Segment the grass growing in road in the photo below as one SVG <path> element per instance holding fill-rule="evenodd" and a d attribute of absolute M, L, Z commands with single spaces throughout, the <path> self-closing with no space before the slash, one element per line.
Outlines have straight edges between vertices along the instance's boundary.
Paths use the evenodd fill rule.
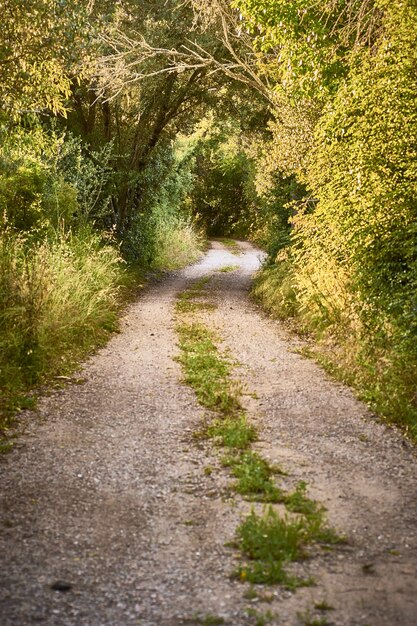
<path fill-rule="evenodd" d="M 289 574 L 284 567 L 288 562 L 295 561 L 305 557 L 304 547 L 308 541 L 308 528 L 303 518 L 291 520 L 286 517 L 281 517 L 270 505 L 261 516 L 254 511 L 241 523 L 236 532 L 238 546 L 245 558 L 245 562 L 240 565 L 235 574 L 240 580 L 249 582 L 253 584 L 272 584 L 279 583 L 289 588 L 294 588 L 311 584 L 311 580 L 303 580 Z"/>
<path fill-rule="evenodd" d="M 217 270 L 218 271 L 222 273 L 229 273 L 239 269 L 239 266 L 237 265 L 227 265 L 222 267 Z"/>
<path fill-rule="evenodd" d="M 249 451 L 236 458 L 232 466 L 232 474 L 237 480 L 234 486 L 235 490 L 242 495 L 250 496 L 254 499 L 266 502 L 280 502 L 283 498 L 283 492 L 275 486 L 272 479 L 274 473 L 276 472 L 265 459 L 255 452 Z"/>
<path fill-rule="evenodd" d="M 177 326 L 177 331 L 179 335 L 181 352 L 177 360 L 182 364 L 185 377 L 185 382 L 193 388 L 200 403 L 206 407 L 226 415 L 236 415 L 241 409 L 238 385 L 232 380 L 231 373 L 232 366 L 229 359 L 221 355 L 214 342 L 214 334 L 205 326 L 198 323 L 184 323 Z"/>
<path fill-rule="evenodd" d="M 240 254 L 240 250 L 239 246 L 235 240 L 234 239 L 226 238 L 221 238 L 219 241 L 228 248 L 231 253 L 234 254 L 238 255 Z"/>
<path fill-rule="evenodd" d="M 312 584 L 312 579 L 303 579 L 290 574 L 286 568 L 288 563 L 305 558 L 307 546 L 313 543 L 335 544 L 343 540 L 326 523 L 324 507 L 307 496 L 307 484 L 301 480 L 291 493 L 275 484 L 274 476 L 286 474 L 279 468 L 273 466 L 259 454 L 249 448 L 257 438 L 257 431 L 249 421 L 241 402 L 242 388 L 232 377 L 234 362 L 217 348 L 219 337 L 205 325 L 188 317 L 203 309 L 197 304 L 204 304 L 207 311 L 211 302 L 200 302 L 199 298 L 206 297 L 205 287 L 209 279 L 202 279 L 178 296 L 176 311 L 179 315 L 187 314 L 186 320 L 177 324 L 179 339 L 180 354 L 177 358 L 183 368 L 185 382 L 193 388 L 201 405 L 216 413 L 197 437 L 210 437 L 218 444 L 229 449 L 228 456 L 222 459 L 223 467 L 228 467 L 235 480 L 232 486 L 235 492 L 251 501 L 270 503 L 261 516 L 253 510 L 237 528 L 235 544 L 242 554 L 242 561 L 234 574 L 239 580 L 253 584 L 281 584 L 291 589 Z M 282 517 L 272 505 L 279 503 L 285 506 L 289 513 Z"/>
<path fill-rule="evenodd" d="M 206 296 L 204 288 L 210 280 L 210 277 L 203 277 L 195 282 L 189 289 L 185 290 L 178 295 L 175 307 L 176 313 L 192 313 L 203 310 L 214 310 L 218 307 L 215 303 L 200 299 Z"/>
<path fill-rule="evenodd" d="M 256 441 L 257 436 L 255 428 L 249 424 L 246 416 L 243 412 L 235 417 L 224 417 L 220 419 L 213 420 L 209 425 L 207 429 L 207 435 L 219 441 L 220 445 L 225 447 L 243 450 L 247 448 L 252 442 Z"/>

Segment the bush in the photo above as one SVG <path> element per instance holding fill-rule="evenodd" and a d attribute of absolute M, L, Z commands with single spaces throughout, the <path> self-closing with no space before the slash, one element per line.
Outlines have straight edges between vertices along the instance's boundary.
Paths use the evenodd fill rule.
<path fill-rule="evenodd" d="M 385 416 L 404 425 L 413 436 L 417 436 L 417 409 L 415 391 L 417 368 L 417 161 L 415 146 L 417 127 L 415 96 L 417 88 L 417 58 L 414 33 L 417 11 L 413 5 L 395 3 L 388 12 L 384 34 L 373 51 L 362 51 L 353 64 L 350 76 L 340 88 L 333 102 L 325 111 L 317 128 L 315 149 L 310 153 L 305 180 L 317 208 L 311 212 L 301 210 L 294 216 L 290 250 L 285 264 L 279 259 L 276 269 L 266 271 L 257 290 L 263 296 L 271 292 L 270 279 L 275 280 L 278 292 L 273 305 L 281 316 L 296 314 L 302 325 L 324 340 L 326 353 L 335 368 L 343 368 L 346 377 L 355 382 L 363 397 Z"/>

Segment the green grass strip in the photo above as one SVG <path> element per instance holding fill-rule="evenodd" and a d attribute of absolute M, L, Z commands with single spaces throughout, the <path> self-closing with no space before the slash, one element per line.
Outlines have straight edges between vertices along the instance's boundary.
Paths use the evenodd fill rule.
<path fill-rule="evenodd" d="M 214 342 L 213 333 L 204 325 L 197 323 L 184 323 L 176 326 L 180 341 L 179 345 L 181 350 L 178 360 L 183 367 L 185 382 L 193 388 L 199 401 L 203 406 L 227 416 L 237 415 L 242 409 L 239 398 L 238 387 L 231 377 L 232 366 L 229 360 L 220 354 Z"/>

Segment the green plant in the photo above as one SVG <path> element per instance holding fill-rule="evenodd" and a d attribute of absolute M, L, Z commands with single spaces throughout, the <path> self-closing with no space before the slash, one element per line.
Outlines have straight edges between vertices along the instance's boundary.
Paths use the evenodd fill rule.
<path fill-rule="evenodd" d="M 220 239 L 221 243 L 226 246 L 232 254 L 240 255 L 240 250 L 239 246 L 235 240 L 228 238 L 224 237 Z"/>
<path fill-rule="evenodd" d="M 231 380 L 231 364 L 229 360 L 221 356 L 213 340 L 213 333 L 206 327 L 197 323 L 181 324 L 176 327 L 179 335 L 181 352 L 178 358 L 184 369 L 185 382 L 192 386 L 201 404 L 220 413 L 232 415 L 237 414 L 241 409 L 238 386 Z"/>
<path fill-rule="evenodd" d="M 227 273 L 232 272 L 240 268 L 239 267 L 238 265 L 228 265 L 222 267 L 217 270 L 218 271 L 223 273 Z"/>
<path fill-rule="evenodd" d="M 225 417 L 213 420 L 208 426 L 206 432 L 208 436 L 219 440 L 220 444 L 225 447 L 239 449 L 246 449 L 251 443 L 255 441 L 257 437 L 255 428 L 249 424 L 246 417 L 243 413 L 232 417 Z"/>
<path fill-rule="evenodd" d="M 304 520 L 291 520 L 281 517 L 270 505 L 261 516 L 252 511 L 250 515 L 241 523 L 237 530 L 237 539 L 239 547 L 247 561 L 239 566 L 235 574 L 240 580 L 250 582 L 254 584 L 270 584 L 279 583 L 290 588 L 310 584 L 310 581 L 304 581 L 287 573 L 284 564 L 305 557 L 304 547 L 308 539 L 308 534 Z"/>
<path fill-rule="evenodd" d="M 246 612 L 249 617 L 253 617 L 255 621 L 254 622 L 255 626 L 265 626 L 273 621 L 277 617 L 274 613 L 269 610 L 265 612 L 261 612 L 251 607 L 247 609 L 246 608 Z"/>
<path fill-rule="evenodd" d="M 314 604 L 314 608 L 321 611 L 330 611 L 334 610 L 334 607 L 327 602 L 325 599 L 319 601 Z"/>
<path fill-rule="evenodd" d="M 326 617 L 322 616 L 316 616 L 312 615 L 311 611 L 309 610 L 302 613 L 300 611 L 297 615 L 299 621 L 302 626 L 331 626 L 331 624 Z"/>
<path fill-rule="evenodd" d="M 192 620 L 201 625 L 204 626 L 218 626 L 222 625 L 226 623 L 224 619 L 224 618 L 212 614 L 208 614 L 204 616 L 197 616 Z"/>
<path fill-rule="evenodd" d="M 26 392 L 35 385 L 59 374 L 65 374 L 72 369 L 80 357 L 93 347 L 101 343 L 116 326 L 122 286 L 128 282 L 128 276 L 116 247 L 103 244 L 100 237 L 88 228 L 75 234 L 59 232 L 35 246 L 29 247 L 24 236 L 5 230 L 0 237 L 0 392 L 3 426 L 14 411 L 33 402 Z"/>
<path fill-rule="evenodd" d="M 271 603 L 274 601 L 275 597 L 273 594 L 263 592 L 257 589 L 251 585 L 243 594 L 243 598 L 250 600 L 259 600 L 260 602 Z"/>
<path fill-rule="evenodd" d="M 285 494 L 283 500 L 288 510 L 295 513 L 299 513 L 303 514 L 307 517 L 314 517 L 323 513 L 324 513 L 324 508 L 316 502 L 306 496 L 307 485 L 304 481 L 300 481 L 297 485 L 295 491 L 289 494 Z"/>
<path fill-rule="evenodd" d="M 235 490 L 240 494 L 249 496 L 253 499 L 259 500 L 265 502 L 279 502 L 283 500 L 283 495 L 280 489 L 275 486 L 272 481 L 274 470 L 265 459 L 255 452 L 250 451 L 242 454 L 236 458 L 232 466 L 232 474 L 238 479 L 234 486 Z"/>

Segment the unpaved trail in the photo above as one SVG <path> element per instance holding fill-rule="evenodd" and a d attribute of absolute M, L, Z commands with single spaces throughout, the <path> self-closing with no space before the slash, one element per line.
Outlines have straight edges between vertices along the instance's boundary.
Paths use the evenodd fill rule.
<path fill-rule="evenodd" d="M 294 353 L 297 343 L 247 299 L 252 272 L 259 266 L 259 254 L 248 244 L 240 243 L 241 255 L 232 255 L 222 244 L 216 242 L 200 264 L 169 276 L 150 287 L 126 313 L 120 333 L 83 367 L 83 385 L 71 385 L 41 400 L 37 414 L 24 415 L 25 431 L 16 450 L 0 460 L 2 502 L 0 514 L 0 625 L 26 626 L 37 622 L 49 626 L 168 626 L 223 623 L 233 626 L 257 624 L 246 612 L 249 607 L 276 615 L 269 623 L 290 626 L 304 625 L 315 602 L 325 600 L 336 609 L 326 614 L 327 623 L 337 626 L 415 626 L 417 622 L 417 516 L 415 451 L 399 434 L 376 421 L 346 388 L 330 380 L 315 364 Z M 257 397 L 245 396 L 248 412 L 261 434 L 255 447 L 264 457 L 281 465 L 289 472 L 289 481 L 306 480 L 310 494 L 326 506 L 331 524 L 347 535 L 349 543 L 328 552 L 321 552 L 298 566 L 316 579 L 316 585 L 293 593 L 274 586 L 272 604 L 243 597 L 247 586 L 229 577 L 236 564 L 236 552 L 224 545 L 231 540 L 248 503 L 240 502 L 227 490 L 227 470 L 221 468 L 217 451 L 208 442 L 196 444 L 191 434 L 199 428 L 202 412 L 191 390 L 181 384 L 181 367 L 172 359 L 177 353 L 174 308 L 175 295 L 198 277 L 213 273 L 209 289 L 219 308 L 204 314 L 205 323 L 216 328 L 239 365 L 237 375 Z M 215 270 L 227 265 L 239 265 L 240 270 L 224 273 Z M 50 588 L 59 581 L 69 584 L 67 592 Z"/>

